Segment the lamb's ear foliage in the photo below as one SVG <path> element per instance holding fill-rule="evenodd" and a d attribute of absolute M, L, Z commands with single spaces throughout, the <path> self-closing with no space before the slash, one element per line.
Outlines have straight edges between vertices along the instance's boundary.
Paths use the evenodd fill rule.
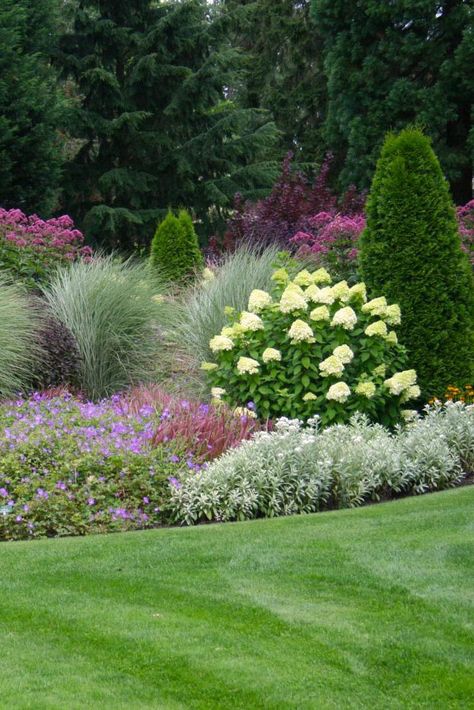
<path fill-rule="evenodd" d="M 428 138 L 418 128 L 407 128 L 397 135 L 388 134 L 378 162 L 367 205 L 367 226 L 360 240 L 360 265 L 363 278 L 370 292 L 383 293 L 401 306 L 402 322 L 399 334 L 400 340 L 407 348 L 411 366 L 416 369 L 423 397 L 442 396 L 448 385 L 464 385 L 472 380 L 474 372 L 474 283 L 467 257 L 462 251 L 455 213 L 447 182 Z"/>

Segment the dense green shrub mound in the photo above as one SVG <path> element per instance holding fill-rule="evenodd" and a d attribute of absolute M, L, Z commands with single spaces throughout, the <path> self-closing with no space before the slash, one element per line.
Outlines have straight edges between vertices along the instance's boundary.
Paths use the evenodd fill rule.
<path fill-rule="evenodd" d="M 203 258 L 199 247 L 198 240 L 191 217 L 186 210 L 180 210 L 177 218 L 170 210 L 166 217 L 158 226 L 154 237 L 152 241 L 150 257 L 152 265 L 162 273 L 168 280 L 177 282 L 190 279 L 196 270 L 203 266 Z"/>
<path fill-rule="evenodd" d="M 396 135 L 389 135 L 386 139 L 373 181 L 367 207 L 367 227 L 361 238 L 360 263 L 363 277 L 370 291 L 383 293 L 400 305 L 403 315 L 399 338 L 407 348 L 412 365 L 417 371 L 423 396 L 442 395 L 450 384 L 463 385 L 470 381 L 474 373 L 474 283 L 466 255 L 462 252 L 454 210 L 447 183 L 428 139 L 420 130 L 409 128 Z"/>
<path fill-rule="evenodd" d="M 227 308 L 228 324 L 208 342 L 215 362 L 203 362 L 202 367 L 208 374 L 212 394 L 234 407 L 254 410 L 263 419 L 285 416 L 307 419 L 317 413 L 324 425 L 347 421 L 356 412 L 364 412 L 373 420 L 392 426 L 399 422 L 407 402 L 419 397 L 416 372 L 407 368 L 405 349 L 399 345 L 394 328 L 400 323 L 400 310 L 397 304 L 388 304 L 384 296 L 367 301 L 365 284 L 360 283 L 350 287 L 345 280 L 331 286 L 331 276 L 323 267 L 311 273 L 305 268 L 291 280 L 287 269 L 279 268 L 274 271 L 271 292 L 255 289 L 250 294 L 246 310 L 240 312 Z"/>

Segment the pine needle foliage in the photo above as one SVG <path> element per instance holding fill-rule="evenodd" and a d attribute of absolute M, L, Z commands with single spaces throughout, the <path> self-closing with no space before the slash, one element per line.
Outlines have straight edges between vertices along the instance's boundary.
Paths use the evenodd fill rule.
<path fill-rule="evenodd" d="M 360 263 L 363 277 L 371 293 L 383 292 L 389 300 L 399 303 L 403 316 L 399 337 L 408 350 L 410 363 L 416 369 L 423 396 L 443 395 L 448 385 L 463 385 L 471 381 L 474 374 L 474 283 L 466 255 L 462 252 L 455 214 L 448 186 L 429 140 L 418 128 L 407 128 L 397 135 L 388 134 L 378 162 L 367 206 L 367 227 L 361 238 Z"/>

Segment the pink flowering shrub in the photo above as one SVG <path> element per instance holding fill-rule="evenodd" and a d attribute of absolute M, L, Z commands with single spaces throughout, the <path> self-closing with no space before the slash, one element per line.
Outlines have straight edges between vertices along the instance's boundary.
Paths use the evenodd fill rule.
<path fill-rule="evenodd" d="M 305 224 L 289 241 L 291 245 L 297 248 L 296 256 L 314 256 L 316 261 L 338 277 L 350 281 L 356 281 L 356 263 L 358 254 L 357 243 L 366 223 L 365 216 L 361 213 L 350 215 L 324 211 L 307 219 Z"/>
<path fill-rule="evenodd" d="M 6 210 L 0 207 L 0 269 L 8 270 L 18 279 L 33 287 L 48 281 L 53 270 L 60 264 L 66 264 L 82 258 L 89 258 L 92 254 L 91 248 L 83 245 L 83 234 L 75 228 L 72 219 L 66 215 L 44 221 L 35 214 L 27 216 L 19 209 Z"/>
<path fill-rule="evenodd" d="M 472 266 L 474 266 L 474 200 L 472 200 L 463 206 L 459 206 L 456 211 L 463 250 L 467 253 Z"/>

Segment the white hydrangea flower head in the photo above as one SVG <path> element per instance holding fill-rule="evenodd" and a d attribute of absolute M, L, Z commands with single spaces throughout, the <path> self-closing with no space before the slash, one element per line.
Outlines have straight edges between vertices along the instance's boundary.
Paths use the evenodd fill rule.
<path fill-rule="evenodd" d="M 401 312 L 399 304 L 393 304 L 387 306 L 384 317 L 387 324 L 394 326 L 401 324 Z"/>
<path fill-rule="evenodd" d="M 215 279 L 215 275 L 213 271 L 208 267 L 205 267 L 202 273 L 203 284 L 204 283 L 208 283 L 213 280 Z"/>
<path fill-rule="evenodd" d="M 296 319 L 292 324 L 288 332 L 289 337 L 291 338 L 293 343 L 300 342 L 314 342 L 314 334 L 310 326 L 301 319 Z"/>
<path fill-rule="evenodd" d="M 234 343 L 231 338 L 221 335 L 216 335 L 210 340 L 209 345 L 210 349 L 214 352 L 225 351 L 230 350 L 234 347 Z"/>
<path fill-rule="evenodd" d="M 364 332 L 368 337 L 379 336 L 383 337 L 387 336 L 388 332 L 387 330 L 387 326 L 385 322 L 380 320 L 373 323 L 369 324 L 366 328 Z"/>
<path fill-rule="evenodd" d="M 272 361 L 281 361 L 282 357 L 280 351 L 274 348 L 266 348 L 262 355 L 262 359 L 265 364 Z"/>
<path fill-rule="evenodd" d="M 360 298 L 365 304 L 367 297 L 366 286 L 364 282 L 360 282 L 351 287 L 349 291 L 349 301 L 353 298 Z"/>
<path fill-rule="evenodd" d="M 271 295 L 267 292 L 263 290 L 258 289 L 254 289 L 251 293 L 249 297 L 248 306 L 248 310 L 254 313 L 258 313 L 264 309 L 264 308 L 272 303 L 272 299 Z"/>
<path fill-rule="evenodd" d="M 317 397 L 314 393 L 310 392 L 308 392 L 302 397 L 303 401 L 313 401 L 317 399 Z"/>
<path fill-rule="evenodd" d="M 284 291 L 281 297 L 279 305 L 279 310 L 283 313 L 291 313 L 297 310 L 307 310 L 307 301 L 303 291 L 297 284 L 289 284 Z"/>
<path fill-rule="evenodd" d="M 334 315 L 331 322 L 331 326 L 342 326 L 346 330 L 352 330 L 357 322 L 357 316 L 354 310 L 349 306 L 343 308 L 338 310 Z"/>
<path fill-rule="evenodd" d="M 257 314 L 243 311 L 241 315 L 240 320 L 240 325 L 244 331 L 256 331 L 264 329 L 264 324 L 261 318 Z"/>
<path fill-rule="evenodd" d="M 231 338 L 235 336 L 236 334 L 233 326 L 224 326 L 221 330 L 220 335 L 226 337 Z"/>
<path fill-rule="evenodd" d="M 304 294 L 307 301 L 312 301 L 316 303 L 318 302 L 318 298 L 321 290 L 317 285 L 313 284 L 312 284 L 307 288 L 305 289 Z"/>
<path fill-rule="evenodd" d="M 344 365 L 348 364 L 352 361 L 354 357 L 354 353 L 350 347 L 346 344 L 342 344 L 344 345 L 339 346 L 334 349 L 333 353 Z"/>
<path fill-rule="evenodd" d="M 319 364 L 319 369 L 321 372 L 321 376 L 325 377 L 333 375 L 340 375 L 344 370 L 344 365 L 340 358 L 333 354 L 328 357 Z"/>
<path fill-rule="evenodd" d="M 362 306 L 362 312 L 366 313 L 370 313 L 372 315 L 381 317 L 385 316 L 386 310 L 388 305 L 385 297 L 383 296 L 371 300 L 366 303 Z"/>
<path fill-rule="evenodd" d="M 405 422 L 409 423 L 414 421 L 418 419 L 418 412 L 415 410 L 403 409 L 405 410 L 401 410 L 401 415 Z"/>
<path fill-rule="evenodd" d="M 412 385 L 402 392 L 400 400 L 403 403 L 408 401 L 412 399 L 417 399 L 420 397 L 421 393 L 420 387 L 417 385 Z"/>
<path fill-rule="evenodd" d="M 386 373 L 386 364 L 382 364 L 373 369 L 373 374 L 376 376 L 385 377 Z"/>
<path fill-rule="evenodd" d="M 329 321 L 330 317 L 330 313 L 328 307 L 324 305 L 315 308 L 310 312 L 309 316 L 311 320 L 318 321 Z"/>
<path fill-rule="evenodd" d="M 374 382 L 364 381 L 366 382 L 361 382 L 356 386 L 355 390 L 356 394 L 359 394 L 369 399 L 375 395 L 376 389 Z"/>
<path fill-rule="evenodd" d="M 313 302 L 329 305 L 333 304 L 335 299 L 330 286 L 326 286 L 318 290 L 317 298 L 313 297 Z"/>
<path fill-rule="evenodd" d="M 331 284 L 332 280 L 331 276 L 325 268 L 320 268 L 312 273 L 312 280 L 314 284 Z"/>
<path fill-rule="evenodd" d="M 343 302 L 348 302 L 350 295 L 350 288 L 347 283 L 348 282 L 344 280 L 335 284 L 331 289 L 332 294 L 336 300 L 337 298 Z"/>
<path fill-rule="evenodd" d="M 280 269 L 275 270 L 271 277 L 271 280 L 275 281 L 276 283 L 283 284 L 288 283 L 290 279 L 289 280 L 289 275 L 286 269 L 282 268 L 278 268 Z"/>
<path fill-rule="evenodd" d="M 301 270 L 293 279 L 293 283 L 300 286 L 310 286 L 313 282 L 313 277 L 311 273 L 306 269 Z"/>
<path fill-rule="evenodd" d="M 395 345 L 398 344 L 398 339 L 397 334 L 396 332 L 392 330 L 384 338 L 387 343 L 391 345 Z"/>
<path fill-rule="evenodd" d="M 205 361 L 201 363 L 200 369 L 204 371 L 210 371 L 214 370 L 218 368 L 218 365 L 215 363 Z"/>
<path fill-rule="evenodd" d="M 211 396 L 217 399 L 220 399 L 222 395 L 226 394 L 226 390 L 220 387 L 212 387 L 211 390 Z"/>
<path fill-rule="evenodd" d="M 391 394 L 398 395 L 412 386 L 416 384 L 417 375 L 415 370 L 412 369 L 396 373 L 389 379 L 385 380 L 384 384 L 389 390 Z"/>
<path fill-rule="evenodd" d="M 258 374 L 260 365 L 255 359 L 243 356 L 241 356 L 238 361 L 237 366 L 237 370 L 239 374 Z"/>
<path fill-rule="evenodd" d="M 244 417 L 256 419 L 257 417 L 256 413 L 250 409 L 246 407 L 236 407 L 233 411 L 233 415 L 240 417 Z"/>
<path fill-rule="evenodd" d="M 329 389 L 326 395 L 326 399 L 331 400 L 337 401 L 343 403 L 347 400 L 351 393 L 350 389 L 346 383 L 342 382 L 339 382 L 332 385 Z"/>

